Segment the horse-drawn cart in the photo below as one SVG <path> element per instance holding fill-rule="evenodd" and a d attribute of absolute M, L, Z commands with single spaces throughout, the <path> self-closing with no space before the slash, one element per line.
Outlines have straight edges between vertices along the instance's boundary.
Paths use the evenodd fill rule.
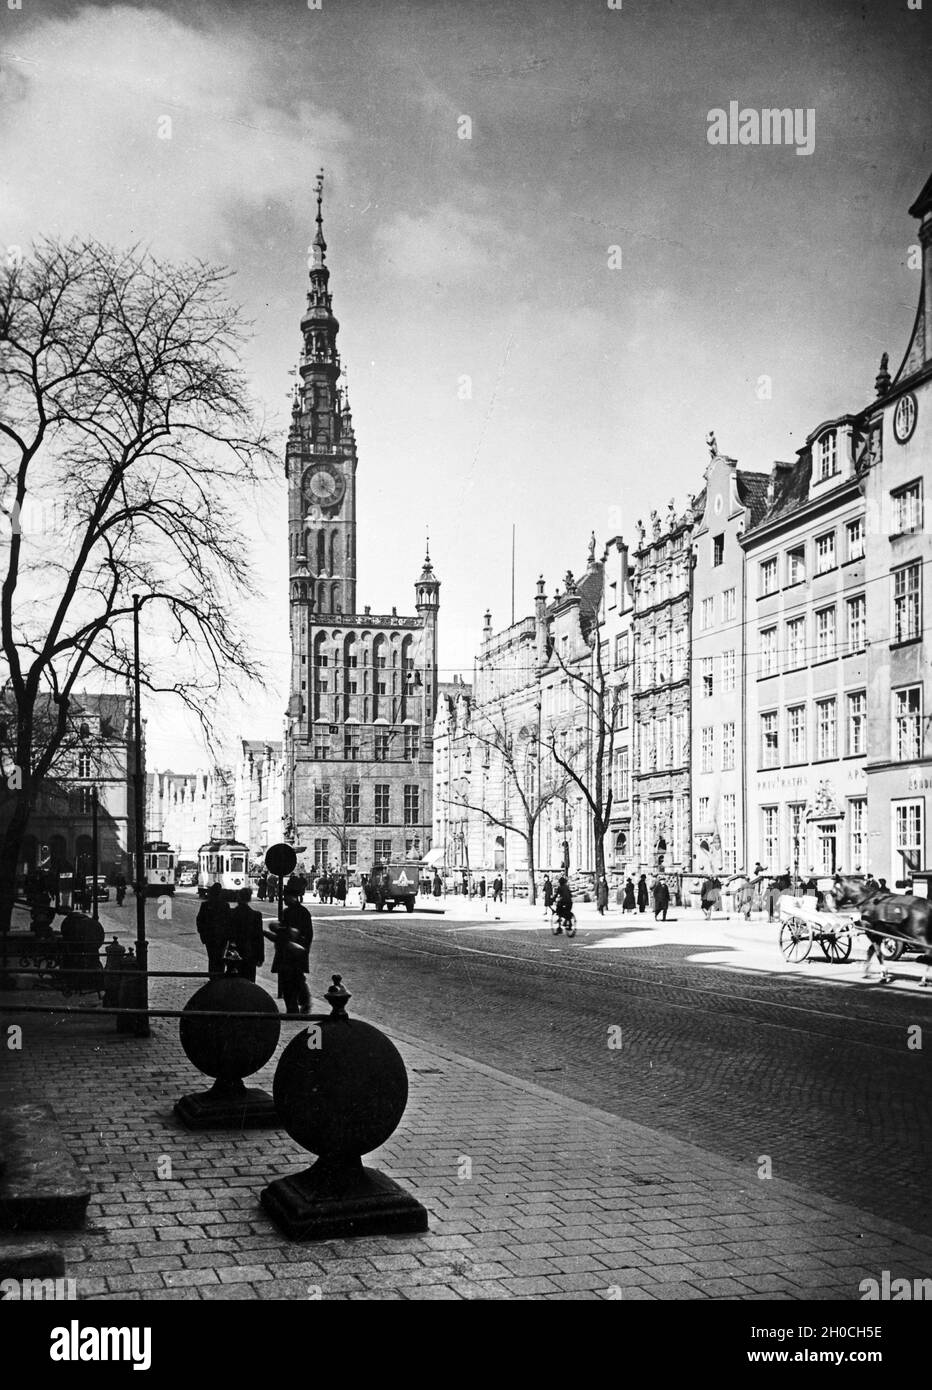
<path fill-rule="evenodd" d="M 857 917 L 838 911 L 818 910 L 814 897 L 784 895 L 779 898 L 780 931 L 779 940 L 781 953 L 786 961 L 794 964 L 807 960 L 816 941 L 827 960 L 840 964 L 850 957 L 854 938 L 858 931 Z"/>

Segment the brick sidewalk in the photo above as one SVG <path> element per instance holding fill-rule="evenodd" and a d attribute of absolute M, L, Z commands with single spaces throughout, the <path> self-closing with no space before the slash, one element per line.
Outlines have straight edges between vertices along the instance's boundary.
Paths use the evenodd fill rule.
<path fill-rule="evenodd" d="M 60 1239 L 80 1298 L 371 1298 L 858 1299 L 861 1279 L 927 1277 L 932 1263 L 932 1240 L 777 1180 L 758 1180 L 756 1164 L 740 1166 L 440 1048 L 427 1047 L 372 1018 L 393 1037 L 408 1065 L 411 1094 L 407 1113 L 394 1137 L 367 1161 L 398 1180 L 427 1206 L 432 1224 L 427 1235 L 292 1244 L 281 1236 L 257 1203 L 267 1181 L 307 1166 L 310 1158 L 281 1131 L 191 1134 L 175 1122 L 171 1106 L 180 1095 L 207 1085 L 184 1058 L 173 1021 L 155 1020 L 151 1040 L 116 1035 L 112 1019 L 52 1019 L 23 1015 L 24 1050 L 6 1054 L 5 1079 L 54 1105 L 69 1146 L 93 1182 L 87 1230 Z M 162 943 L 153 947 L 152 968 L 200 969 L 200 953 Z M 178 1006 L 197 982 L 153 981 L 152 1005 Z M 271 1086 L 272 1064 L 249 1083 Z"/>

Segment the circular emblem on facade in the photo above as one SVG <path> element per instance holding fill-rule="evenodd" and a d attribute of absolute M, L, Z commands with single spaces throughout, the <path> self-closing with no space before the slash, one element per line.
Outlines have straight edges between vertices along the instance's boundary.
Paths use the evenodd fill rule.
<path fill-rule="evenodd" d="M 345 480 L 340 469 L 331 463 L 322 462 L 311 465 L 305 474 L 303 486 L 306 500 L 309 504 L 324 507 L 334 507 L 340 504 L 345 492 Z"/>
<path fill-rule="evenodd" d="M 723 498 L 721 494 L 716 494 L 714 502 L 714 511 L 715 515 L 721 514 L 723 507 Z"/>
<path fill-rule="evenodd" d="M 899 399 L 895 408 L 893 418 L 893 429 L 896 440 L 902 444 L 906 443 L 914 433 L 917 417 L 917 404 L 915 396 L 910 392 Z"/>

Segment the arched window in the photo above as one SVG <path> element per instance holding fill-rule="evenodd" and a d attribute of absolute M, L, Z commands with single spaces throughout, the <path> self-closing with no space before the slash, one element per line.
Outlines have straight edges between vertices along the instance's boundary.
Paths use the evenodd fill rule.
<path fill-rule="evenodd" d="M 317 572 L 318 576 L 324 573 L 326 569 L 325 540 L 325 535 L 322 530 L 317 533 L 316 541 L 317 561 Z"/>

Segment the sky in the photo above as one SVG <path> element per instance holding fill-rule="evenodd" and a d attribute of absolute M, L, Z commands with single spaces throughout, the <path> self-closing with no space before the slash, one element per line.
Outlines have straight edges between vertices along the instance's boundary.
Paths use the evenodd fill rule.
<path fill-rule="evenodd" d="M 743 468 L 768 471 L 775 459 L 791 459 L 820 422 L 867 404 L 882 351 L 896 368 L 907 345 L 919 291 L 916 226 L 907 211 L 932 169 L 932 0 L 818 0 L 556 0 L 319 0 L 286 0 L 84 5 L 8 0 L 0 10 L 0 245 L 28 245 L 38 234 L 93 235 L 120 247 L 140 243 L 166 259 L 206 258 L 233 270 L 232 292 L 254 327 L 244 364 L 256 396 L 285 433 L 306 288 L 316 169 L 324 166 L 327 258 L 358 444 L 358 604 L 410 613 L 427 530 L 441 587 L 440 678 L 469 677 L 487 607 L 497 629 L 511 621 L 511 527 L 515 527 L 516 616 L 530 611 L 538 574 L 550 593 L 585 565 L 588 537 L 633 536 L 637 519 L 701 489 L 708 431 Z M 280 738 L 289 672 L 286 505 L 284 476 L 242 526 L 264 593 L 246 616 L 268 688 L 230 694 L 222 723 L 227 740 Z M 709 143 L 710 111 L 790 107 L 808 124 L 811 153 L 786 145 Z M 148 765 L 190 771 L 211 761 L 193 728 L 167 703 L 149 702 Z"/>

